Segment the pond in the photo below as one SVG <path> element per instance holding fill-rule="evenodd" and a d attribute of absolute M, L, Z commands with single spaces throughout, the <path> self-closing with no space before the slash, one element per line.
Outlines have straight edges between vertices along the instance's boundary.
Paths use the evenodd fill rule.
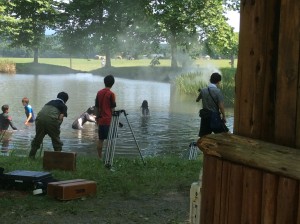
<path fill-rule="evenodd" d="M 195 97 L 187 96 L 181 94 L 177 92 L 172 84 L 149 81 L 132 80 L 116 78 L 115 83 L 111 90 L 116 94 L 117 107 L 116 110 L 125 110 L 127 115 L 128 122 L 123 112 L 119 117 L 124 126 L 119 129 L 115 149 L 116 156 L 127 155 L 131 155 L 135 156 L 139 155 L 139 149 L 144 156 L 153 156 L 167 154 L 183 155 L 188 149 L 190 143 L 198 139 L 198 135 L 200 119 L 198 115 L 200 104 L 195 102 Z M 64 119 L 61 129 L 61 138 L 64 144 L 63 151 L 72 151 L 83 155 L 96 156 L 97 128 L 95 124 L 91 123 L 85 124 L 83 130 L 73 130 L 71 126 L 74 120 L 89 107 L 94 104 L 96 92 L 104 87 L 102 76 L 85 73 L 79 74 L 56 75 L 52 74 L 46 75 L 30 75 L 26 74 L 8 75 L 0 74 L 0 85 L 2 96 L 0 100 L 1 107 L 4 104 L 9 104 L 10 108 L 10 114 L 18 131 L 9 131 L 2 140 L 3 148 L 7 148 L 15 154 L 26 156 L 30 149 L 30 143 L 35 134 L 35 126 L 24 126 L 25 116 L 24 110 L 21 100 L 24 96 L 28 97 L 36 115 L 48 100 L 49 101 L 56 98 L 57 92 L 64 91 L 69 94 L 68 109 L 68 117 Z M 150 112 L 150 117 L 142 117 L 140 109 L 143 100 L 148 100 Z M 53 150 L 50 138 L 46 136 L 43 143 L 43 150 Z M 228 110 L 228 125 L 232 133 L 233 119 L 233 115 L 232 110 Z"/>

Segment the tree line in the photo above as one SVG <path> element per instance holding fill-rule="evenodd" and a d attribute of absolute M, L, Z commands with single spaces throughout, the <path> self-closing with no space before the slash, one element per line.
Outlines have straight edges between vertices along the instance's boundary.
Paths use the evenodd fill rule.
<path fill-rule="evenodd" d="M 113 0 L 68 0 L 0 0 L 0 33 L 1 43 L 7 43 L 11 47 L 23 48 L 27 54 L 29 50 L 33 52 L 34 62 L 38 63 L 39 51 L 47 48 L 56 49 L 71 58 L 78 55 L 88 56 L 96 51 L 106 56 L 106 66 L 111 67 L 110 58 L 116 54 L 135 55 L 151 53 L 164 53 L 169 52 L 171 60 L 171 67 L 178 68 L 178 61 L 181 56 L 196 57 L 203 52 L 214 56 L 233 57 L 237 54 L 238 35 L 233 32 L 233 28 L 228 25 L 225 15 L 226 10 L 239 10 L 239 0 Z M 46 29 L 54 30 L 55 34 L 50 37 L 45 35 Z M 161 47 L 162 43 L 167 43 L 168 49 Z"/>

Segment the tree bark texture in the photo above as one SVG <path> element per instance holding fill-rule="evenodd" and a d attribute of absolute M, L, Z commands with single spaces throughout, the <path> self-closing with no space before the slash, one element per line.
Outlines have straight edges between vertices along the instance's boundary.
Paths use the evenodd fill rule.
<path fill-rule="evenodd" d="M 300 94 L 298 89 L 300 72 L 300 43 L 299 39 L 300 23 L 300 1 L 296 0 L 277 0 L 265 1 L 243 0 L 241 3 L 241 21 L 240 29 L 238 62 L 236 78 L 236 88 L 234 129 L 234 133 L 240 135 L 272 142 L 293 147 L 300 147 Z"/>

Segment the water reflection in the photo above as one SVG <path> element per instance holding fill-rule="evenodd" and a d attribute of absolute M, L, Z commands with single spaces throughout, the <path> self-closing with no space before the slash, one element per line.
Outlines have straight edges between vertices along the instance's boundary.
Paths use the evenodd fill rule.
<path fill-rule="evenodd" d="M 199 124 L 200 120 L 198 116 L 198 112 L 200 105 L 195 102 L 195 99 L 188 96 L 184 96 L 177 92 L 170 84 L 157 82 L 130 80 L 116 78 L 116 82 L 112 89 L 116 94 L 117 98 L 117 110 L 125 109 L 127 113 L 127 117 L 143 155 L 180 154 L 187 149 L 190 143 L 198 138 Z M 68 108 L 68 116 L 64 121 L 61 127 L 61 137 L 64 144 L 63 151 L 74 151 L 80 154 L 96 156 L 96 150 L 97 132 L 95 124 L 87 122 L 82 130 L 75 130 L 71 128 L 73 121 L 83 112 L 89 107 L 94 104 L 96 94 L 99 89 L 104 88 L 103 77 L 90 74 L 46 75 L 24 75 L 20 74 L 12 76 L 2 74 L 0 85 L 2 92 L 1 106 L 6 103 L 10 105 L 10 113 L 16 126 L 20 130 L 13 133 L 10 138 L 9 149 L 13 149 L 19 154 L 25 156 L 29 149 L 31 141 L 35 134 L 35 126 L 28 127 L 24 125 L 25 115 L 21 100 L 24 96 L 28 97 L 35 113 L 36 113 L 49 101 L 55 98 L 58 92 L 63 91 L 68 92 L 70 98 L 67 104 Z M 119 129 L 119 137 L 116 144 L 116 154 L 139 155 L 133 136 L 126 119 L 124 115 L 120 115 L 120 120 L 125 126 Z M 141 117 L 140 108 L 143 100 L 148 100 L 151 116 L 147 117 Z M 52 146 L 50 138 L 46 136 L 43 143 L 43 150 L 52 150 Z M 228 126 L 232 130 L 233 117 L 229 115 L 228 122 Z"/>

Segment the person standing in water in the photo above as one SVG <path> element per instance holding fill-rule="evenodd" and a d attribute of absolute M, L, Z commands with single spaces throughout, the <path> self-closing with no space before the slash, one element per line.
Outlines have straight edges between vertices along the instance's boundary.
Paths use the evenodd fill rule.
<path fill-rule="evenodd" d="M 98 125 L 98 136 L 99 138 L 97 146 L 98 157 L 102 160 L 102 151 L 104 140 L 107 139 L 113 112 L 116 106 L 116 99 L 115 95 L 111 90 L 111 89 L 114 84 L 115 80 L 113 75 L 109 75 L 104 78 L 104 80 L 105 88 L 102 89 L 98 91 L 96 96 L 95 103 L 95 107 L 96 117 Z"/>
<path fill-rule="evenodd" d="M 25 96 L 22 100 L 22 103 L 24 107 L 25 111 L 26 119 L 24 124 L 27 125 L 34 123 L 35 119 L 34 113 L 32 108 L 30 104 L 29 106 L 29 99 L 26 97 Z"/>

